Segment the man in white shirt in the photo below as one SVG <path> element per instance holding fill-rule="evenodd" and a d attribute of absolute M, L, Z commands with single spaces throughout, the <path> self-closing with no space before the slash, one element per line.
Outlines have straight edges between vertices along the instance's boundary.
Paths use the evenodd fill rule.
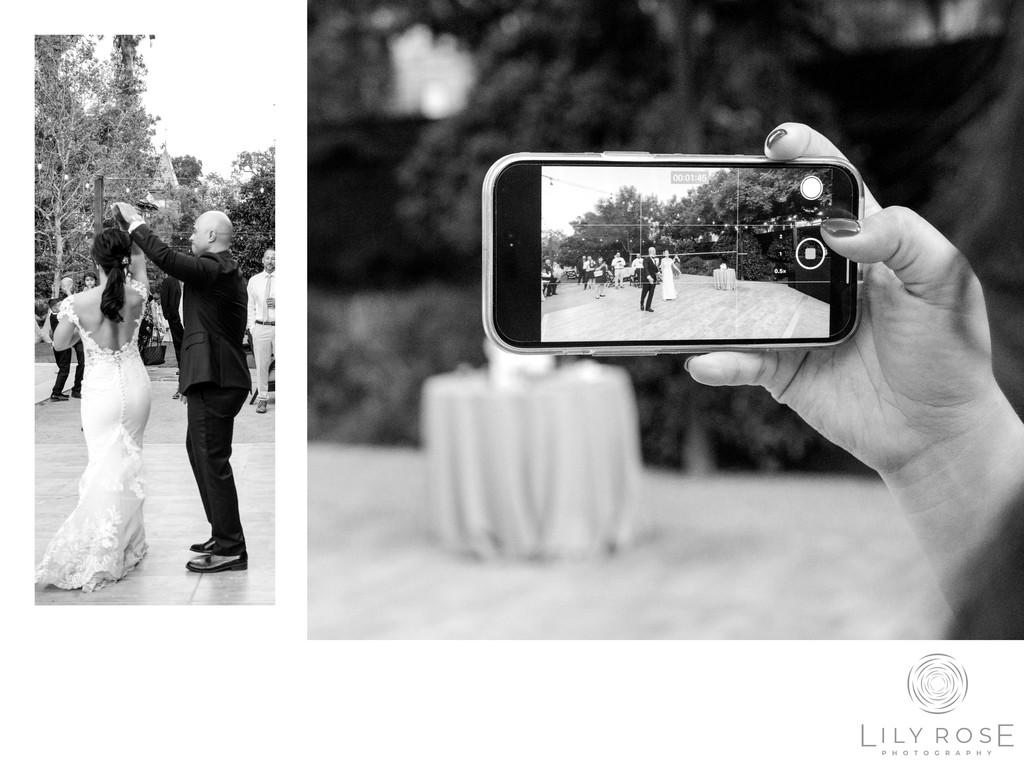
<path fill-rule="evenodd" d="M 275 336 L 276 320 L 275 308 L 276 280 L 275 269 L 276 253 L 274 249 L 268 249 L 263 256 L 264 271 L 250 278 L 247 287 L 248 318 L 247 327 L 251 335 L 257 373 L 258 392 L 257 405 L 257 413 L 267 413 L 269 382 L 269 372 L 271 360 L 275 353 Z"/>
<path fill-rule="evenodd" d="M 641 277 L 641 273 L 643 265 L 643 261 L 640 255 L 638 254 L 633 260 L 631 264 L 633 271 L 633 287 L 640 287 Z"/>
<path fill-rule="evenodd" d="M 615 286 L 617 289 L 621 289 L 623 285 L 623 281 L 626 264 L 625 260 L 622 256 L 621 252 L 617 252 L 611 264 L 613 270 L 615 281 Z"/>

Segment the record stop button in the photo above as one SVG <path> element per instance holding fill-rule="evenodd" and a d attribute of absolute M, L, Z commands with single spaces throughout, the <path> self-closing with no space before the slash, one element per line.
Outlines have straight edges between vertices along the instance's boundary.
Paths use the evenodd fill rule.
<path fill-rule="evenodd" d="M 797 263 L 807 270 L 813 270 L 821 266 L 825 257 L 828 253 L 827 249 L 822 241 L 813 237 L 807 237 L 800 241 L 797 246 L 795 252 Z"/>

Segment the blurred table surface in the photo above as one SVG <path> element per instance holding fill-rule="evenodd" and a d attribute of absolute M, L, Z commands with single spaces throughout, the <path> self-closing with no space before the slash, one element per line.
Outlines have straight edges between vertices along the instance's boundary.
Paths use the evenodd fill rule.
<path fill-rule="evenodd" d="M 715 269 L 713 273 L 714 275 L 714 283 L 717 289 L 724 290 L 731 290 L 736 289 L 736 275 L 735 270 L 731 268 L 725 269 Z"/>
<path fill-rule="evenodd" d="M 477 555 L 540 558 L 551 556 L 584 556 L 610 552 L 632 542 L 648 528 L 639 506 L 640 456 L 636 401 L 628 375 L 619 369 L 590 362 L 580 362 L 518 385 L 494 386 L 485 372 L 475 371 L 437 375 L 424 382 L 422 424 L 428 463 L 428 500 L 431 528 L 445 547 Z"/>

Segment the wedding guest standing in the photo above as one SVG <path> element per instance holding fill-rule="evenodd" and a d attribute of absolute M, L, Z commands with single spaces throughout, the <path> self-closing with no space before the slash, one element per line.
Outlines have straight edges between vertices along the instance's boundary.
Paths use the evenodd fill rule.
<path fill-rule="evenodd" d="M 71 392 L 71 397 L 81 399 L 82 384 L 85 370 L 85 357 L 83 343 L 79 339 L 73 346 L 76 364 L 74 379 Z M 74 286 L 74 280 L 70 277 L 65 277 L 61 282 L 61 290 L 65 296 L 69 297 L 75 293 Z M 68 365 L 70 365 L 70 352 L 68 358 Z"/>
<path fill-rule="evenodd" d="M 69 376 L 72 353 L 71 348 L 59 351 L 54 347 L 53 352 L 54 360 L 58 368 L 54 385 L 50 397 L 50 401 L 67 401 L 69 397 L 63 393 L 64 387 Z M 49 313 L 43 324 L 43 338 L 52 345 L 52 336 L 59 322 L 57 314 L 61 299 L 53 298 L 48 301 Z"/>
<path fill-rule="evenodd" d="M 633 260 L 631 264 L 633 271 L 633 287 L 641 287 L 641 275 L 643 264 L 643 260 L 639 253 Z"/>
<path fill-rule="evenodd" d="M 595 280 L 598 287 L 598 294 L 596 298 L 604 297 L 607 284 L 609 280 L 609 268 L 606 264 L 603 256 L 600 256 L 594 269 Z"/>
<path fill-rule="evenodd" d="M 615 279 L 615 286 L 617 289 L 621 289 L 623 285 L 623 279 L 625 272 L 626 262 L 621 253 L 617 251 L 611 263 Z"/>
<path fill-rule="evenodd" d="M 276 323 L 275 304 L 276 284 L 275 273 L 276 251 L 268 248 L 263 257 L 264 271 L 251 277 L 247 286 L 247 327 L 251 334 L 258 381 L 257 413 L 266 413 L 268 405 L 269 377 L 270 364 L 275 352 L 275 337 Z"/>

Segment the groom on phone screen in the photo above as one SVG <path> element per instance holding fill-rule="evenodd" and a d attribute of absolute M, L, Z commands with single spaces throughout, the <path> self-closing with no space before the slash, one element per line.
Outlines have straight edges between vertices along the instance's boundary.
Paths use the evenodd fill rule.
<path fill-rule="evenodd" d="M 237 492 L 230 463 L 234 420 L 249 394 L 251 379 L 243 347 L 247 316 L 246 283 L 230 250 L 234 228 L 224 212 L 209 211 L 197 217 L 191 239 L 192 257 L 175 252 L 152 232 L 131 204 L 114 203 L 115 216 L 119 225 L 129 231 L 131 238 L 160 269 L 181 281 L 184 335 L 179 363 L 179 390 L 187 408 L 187 452 L 211 530 L 210 540 L 190 546 L 192 551 L 203 554 L 185 564 L 190 571 L 205 573 L 247 569 L 248 556 L 238 508 Z"/>
<path fill-rule="evenodd" d="M 640 271 L 641 281 L 642 287 L 640 299 L 640 310 L 654 313 L 651 306 L 657 282 L 658 272 L 658 266 L 655 260 L 656 251 L 654 247 L 650 247 L 648 254 L 643 260 Z"/>

